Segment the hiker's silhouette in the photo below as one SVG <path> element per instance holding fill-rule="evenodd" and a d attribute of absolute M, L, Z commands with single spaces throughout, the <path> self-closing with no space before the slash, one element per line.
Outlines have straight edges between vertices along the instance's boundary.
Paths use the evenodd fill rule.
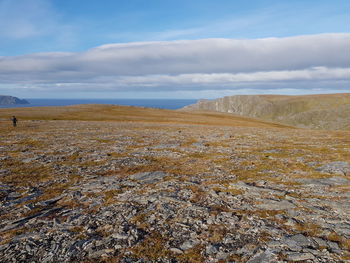
<path fill-rule="evenodd" d="M 17 121 L 18 121 L 16 117 L 14 115 L 12 118 L 13 127 L 16 127 L 17 125 Z"/>

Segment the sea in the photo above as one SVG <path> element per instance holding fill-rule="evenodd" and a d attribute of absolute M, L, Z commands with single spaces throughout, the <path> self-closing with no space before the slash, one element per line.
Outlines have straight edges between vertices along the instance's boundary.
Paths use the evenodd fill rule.
<path fill-rule="evenodd" d="M 83 104 L 103 104 L 116 105 L 133 106 L 154 108 L 165 109 L 179 109 L 183 107 L 197 102 L 197 100 L 191 99 L 26 99 L 30 104 L 3 105 L 0 105 L 0 108 L 6 108 L 29 107 L 35 107 L 58 106 L 65 106 Z"/>

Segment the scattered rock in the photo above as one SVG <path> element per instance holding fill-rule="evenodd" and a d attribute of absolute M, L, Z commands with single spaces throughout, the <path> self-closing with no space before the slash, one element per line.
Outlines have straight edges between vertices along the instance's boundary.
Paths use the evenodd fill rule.
<path fill-rule="evenodd" d="M 305 136 L 305 131 L 294 130 L 232 127 L 198 127 L 193 125 L 102 122 L 57 121 L 37 123 L 44 126 L 28 137 L 26 131 L 19 130 L 5 135 L 0 152 L 0 262 L 89 262 L 112 261 L 117 258 L 122 262 L 177 262 L 179 258 L 191 257 L 209 262 L 233 261 L 237 257 L 243 262 L 300 262 L 339 263 L 344 249 L 336 242 L 327 240 L 330 233 L 335 233 L 343 240 L 350 238 L 349 212 L 350 208 L 349 181 L 343 174 L 332 174 L 335 166 L 345 172 L 345 161 L 320 169 L 330 174 L 316 179 L 308 164 L 315 168 L 319 163 L 312 160 L 331 160 L 335 157 L 332 151 L 315 156 L 312 147 L 319 148 L 322 136 L 318 131 L 311 136 Z M 341 142 L 339 133 L 334 139 L 327 139 L 328 149 Z M 266 158 L 267 153 L 274 158 Z"/>

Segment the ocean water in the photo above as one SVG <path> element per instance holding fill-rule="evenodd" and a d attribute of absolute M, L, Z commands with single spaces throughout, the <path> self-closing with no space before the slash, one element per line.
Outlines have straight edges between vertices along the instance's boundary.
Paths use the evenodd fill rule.
<path fill-rule="evenodd" d="M 15 105 L 0 105 L 0 108 L 30 107 L 56 106 L 64 106 L 82 104 L 108 104 L 115 105 L 134 106 L 155 108 L 166 109 L 178 109 L 194 103 L 198 100 L 188 99 L 25 99 L 31 104 Z"/>

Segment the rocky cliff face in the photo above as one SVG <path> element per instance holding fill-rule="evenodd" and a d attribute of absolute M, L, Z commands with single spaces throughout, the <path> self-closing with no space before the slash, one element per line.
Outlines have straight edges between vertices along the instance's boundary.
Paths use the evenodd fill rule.
<path fill-rule="evenodd" d="M 16 97 L 10 96 L 6 96 L 0 95 L 0 105 L 6 105 L 23 104 L 29 104 L 29 102 L 23 99 L 20 99 Z"/>
<path fill-rule="evenodd" d="M 187 106 L 182 110 L 199 110 L 225 112 L 286 124 L 304 128 L 327 129 L 350 129 L 350 93 L 332 94 L 316 95 L 294 96 L 270 95 L 242 95 L 225 97 L 214 100 L 200 100 L 195 104 Z"/>

